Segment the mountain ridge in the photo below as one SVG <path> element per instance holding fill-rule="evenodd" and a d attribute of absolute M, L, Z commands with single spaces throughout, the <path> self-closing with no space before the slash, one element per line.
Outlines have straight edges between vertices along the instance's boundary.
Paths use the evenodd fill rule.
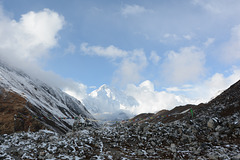
<path fill-rule="evenodd" d="M 57 88 L 51 87 L 44 83 L 39 80 L 32 78 L 31 77 L 15 67 L 12 67 L 3 62 L 0 61 L 0 86 L 2 91 L 6 94 L 10 93 L 17 94 L 21 97 L 26 101 L 25 107 L 31 112 L 32 116 L 39 117 L 38 121 L 58 132 L 65 133 L 70 130 L 73 123 L 75 119 L 65 119 L 71 117 L 76 117 L 82 113 L 83 117 L 94 119 L 94 117 L 89 113 L 85 107 L 80 101 L 69 95 Z"/>

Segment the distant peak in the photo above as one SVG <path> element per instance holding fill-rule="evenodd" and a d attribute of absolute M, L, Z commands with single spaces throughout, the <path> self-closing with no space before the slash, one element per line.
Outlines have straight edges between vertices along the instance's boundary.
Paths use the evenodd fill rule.
<path fill-rule="evenodd" d="M 98 92 L 105 91 L 109 91 L 110 90 L 111 92 L 112 88 L 108 85 L 107 84 L 103 84 L 103 85 L 99 87 L 96 91 Z"/>
<path fill-rule="evenodd" d="M 104 85 L 101 85 L 99 89 L 102 89 L 109 88 L 107 84 L 102 84 Z"/>

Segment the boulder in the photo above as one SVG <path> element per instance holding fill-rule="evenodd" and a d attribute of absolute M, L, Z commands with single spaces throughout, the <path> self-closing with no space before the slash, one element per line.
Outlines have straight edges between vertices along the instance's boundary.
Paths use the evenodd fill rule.
<path fill-rule="evenodd" d="M 207 127 L 211 129 L 214 129 L 215 127 L 215 122 L 211 119 L 209 119 L 207 123 Z"/>
<path fill-rule="evenodd" d="M 143 156 L 144 154 L 145 153 L 141 150 L 137 150 L 137 155 L 139 156 Z"/>
<path fill-rule="evenodd" d="M 232 156 L 232 160 L 240 160 L 240 153 L 238 154 L 233 157 Z"/>
<path fill-rule="evenodd" d="M 176 149 L 176 145 L 172 143 L 170 146 L 170 150 L 175 153 L 177 150 Z"/>
<path fill-rule="evenodd" d="M 207 157 L 211 160 L 218 160 L 218 157 L 215 155 L 217 154 L 215 154 L 211 152 L 207 154 Z"/>

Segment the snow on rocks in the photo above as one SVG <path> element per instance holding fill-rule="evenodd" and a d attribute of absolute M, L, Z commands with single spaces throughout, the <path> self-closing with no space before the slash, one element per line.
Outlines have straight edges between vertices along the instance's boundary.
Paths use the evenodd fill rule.
<path fill-rule="evenodd" d="M 64 135 L 59 134 L 48 130 L 42 130 L 38 132 L 23 132 L 0 136 L 0 158 L 5 159 L 10 158 L 31 159 L 110 159 L 175 159 L 239 159 L 240 149 L 239 137 L 240 137 L 239 127 L 235 123 L 236 119 L 232 117 L 220 118 L 218 120 L 218 127 L 213 130 L 206 125 L 210 118 L 207 116 L 202 116 L 191 120 L 184 120 L 165 124 L 159 123 L 137 123 L 133 125 L 127 123 L 123 124 L 119 123 L 113 126 L 102 126 L 98 128 L 87 125 L 83 126 L 83 120 L 78 121 L 82 124 L 79 129 L 75 128 L 75 130 Z"/>

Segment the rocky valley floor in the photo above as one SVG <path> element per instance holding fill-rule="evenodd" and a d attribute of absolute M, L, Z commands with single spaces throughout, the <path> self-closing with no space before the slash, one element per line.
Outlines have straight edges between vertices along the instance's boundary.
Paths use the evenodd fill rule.
<path fill-rule="evenodd" d="M 104 159 L 115 160 L 120 159 L 124 160 L 131 159 L 203 159 L 224 159 L 240 160 L 240 132 L 239 113 L 237 113 L 232 116 L 220 119 L 216 117 L 210 118 L 206 116 L 197 117 L 194 119 L 190 119 L 183 121 L 175 121 L 171 123 L 164 124 L 160 122 L 156 123 L 151 123 L 147 122 L 131 124 L 130 123 L 118 124 L 114 126 L 103 126 L 99 128 L 85 127 L 73 132 L 70 132 L 65 135 L 61 135 L 51 131 L 45 130 L 41 130 L 38 132 L 23 132 L 11 134 L 5 134 L 0 136 L 0 159 Z"/>

